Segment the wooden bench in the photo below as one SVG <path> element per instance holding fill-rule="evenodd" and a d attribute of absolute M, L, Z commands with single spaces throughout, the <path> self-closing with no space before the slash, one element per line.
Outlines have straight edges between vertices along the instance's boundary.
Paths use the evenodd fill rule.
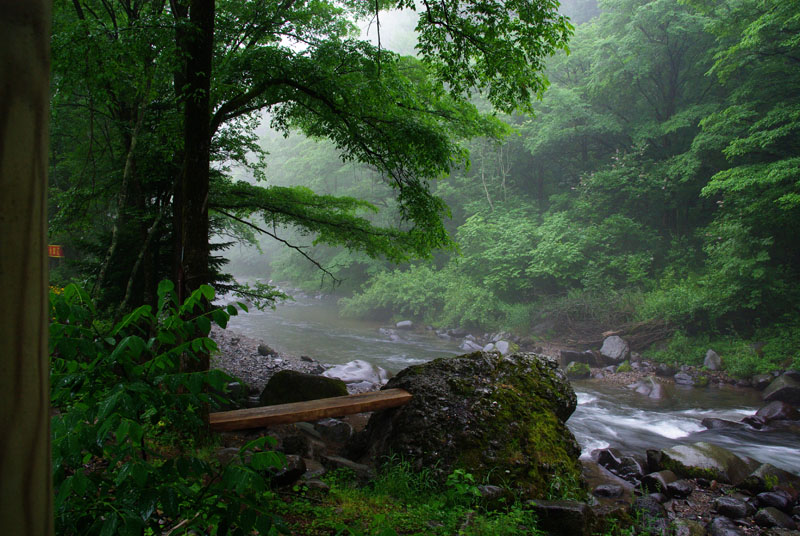
<path fill-rule="evenodd" d="M 237 410 L 212 413 L 209 416 L 210 427 L 212 431 L 220 432 L 264 427 L 272 425 L 293 423 L 303 421 L 314 421 L 322 418 L 335 417 L 396 407 L 407 404 L 413 396 L 402 388 L 384 390 L 316 400 Z"/>

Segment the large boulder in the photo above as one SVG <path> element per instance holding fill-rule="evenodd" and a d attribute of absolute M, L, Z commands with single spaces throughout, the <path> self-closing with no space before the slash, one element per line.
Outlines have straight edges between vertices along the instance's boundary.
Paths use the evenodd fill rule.
<path fill-rule="evenodd" d="M 282 370 L 272 376 L 259 397 L 261 404 L 266 405 L 271 405 L 298 402 L 347 395 L 348 393 L 345 383 L 338 379 L 303 373 L 291 370 Z"/>
<path fill-rule="evenodd" d="M 618 336 L 614 335 L 605 339 L 601 348 L 600 353 L 604 358 L 612 363 L 619 363 L 629 358 L 630 350 L 628 343 Z"/>
<path fill-rule="evenodd" d="M 507 356 L 477 352 L 457 357 L 439 359 L 402 370 L 384 388 L 402 388 L 413 394 L 412 400 L 402 407 L 376 412 L 371 418 L 364 432 L 353 443 L 350 455 L 379 462 L 393 455 L 412 461 L 416 469 L 427 468 L 437 480 L 442 481 L 457 468 L 474 474 L 476 481 L 497 485 L 511 485 L 530 498 L 543 498 L 553 481 L 580 483 L 579 446 L 564 423 L 577 406 L 576 396 L 563 372 L 551 358 L 531 353 L 518 353 Z"/>
<path fill-rule="evenodd" d="M 662 450 L 661 466 L 672 471 L 679 476 L 695 478 L 699 477 L 735 485 L 745 480 L 759 464 L 747 458 L 743 459 L 731 452 L 719 446 L 704 442 L 699 442 L 694 444 L 684 445 L 678 445 L 668 449 Z"/>
<path fill-rule="evenodd" d="M 797 380 L 793 379 L 791 375 L 784 374 L 772 381 L 762 394 L 763 400 L 767 402 L 780 401 L 796 406 L 800 406 L 800 384 Z"/>
<path fill-rule="evenodd" d="M 706 354 L 704 360 L 703 366 L 709 370 L 714 371 L 721 370 L 722 366 L 722 361 L 720 357 L 713 349 L 709 349 Z"/>

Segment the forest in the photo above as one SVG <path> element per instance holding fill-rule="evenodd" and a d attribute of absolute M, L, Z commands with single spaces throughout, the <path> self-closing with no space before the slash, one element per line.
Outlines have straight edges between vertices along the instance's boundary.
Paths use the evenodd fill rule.
<path fill-rule="evenodd" d="M 487 509 L 472 474 L 457 468 L 441 486 L 400 459 L 362 489 L 340 473 L 329 480 L 338 504 L 306 498 L 307 489 L 275 490 L 274 478 L 287 462 L 267 435 L 235 444 L 235 463 L 218 463 L 219 443 L 208 433 L 208 412 L 231 401 L 233 377 L 209 365 L 219 346 L 209 334 L 249 308 L 279 307 L 297 291 L 335 295 L 342 316 L 489 332 L 511 332 L 533 343 L 555 341 L 576 347 L 598 345 L 605 331 L 628 334 L 656 361 L 699 366 L 710 346 L 725 355 L 726 373 L 736 378 L 800 367 L 800 249 L 794 234 L 800 227 L 800 5 L 780 0 L 405 0 L 366 2 L 359 0 L 55 0 L 50 35 L 49 136 L 46 158 L 46 244 L 60 245 L 39 309 L 25 288 L 3 278 L 10 304 L 50 324 L 28 351 L 47 350 L 49 370 L 32 372 L 50 393 L 31 402 L 37 415 L 13 452 L 38 454 L 52 446 L 52 458 L 5 481 L 29 489 L 31 474 L 47 473 L 35 496 L 53 516 L 56 534 L 404 534 L 538 534 L 536 516 L 518 500 Z M 555 479 L 547 499 L 585 499 L 579 483 Z M 346 508 L 372 520 L 366 533 L 337 519 Z M 52 534 L 53 526 L 36 531 L 27 505 L 12 523 L 29 533 Z M 601 534 L 642 534 L 615 521 Z M 0 250 L 2 276 L 15 258 L 11 247 Z M 402 520 L 389 522 L 396 500 L 407 503 Z M 5 442 L 0 442 L 0 469 L 11 467 Z M 22 388 L 4 384 L 4 392 L 23 401 Z M 211 303 L 222 294 L 236 298 L 220 309 Z M 4 178 L 0 189 L 8 200 L 15 186 Z M 2 130 L 3 173 L 8 152 Z"/>

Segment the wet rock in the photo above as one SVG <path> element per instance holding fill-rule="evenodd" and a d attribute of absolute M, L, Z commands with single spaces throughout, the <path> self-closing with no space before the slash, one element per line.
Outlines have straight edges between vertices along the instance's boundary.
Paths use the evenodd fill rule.
<path fill-rule="evenodd" d="M 388 375 L 385 370 L 363 360 L 354 360 L 347 363 L 331 367 L 322 374 L 329 378 L 336 378 L 348 384 L 363 382 L 368 382 L 374 385 L 379 386 L 385 383 L 388 379 Z"/>
<path fill-rule="evenodd" d="M 397 322 L 395 327 L 398 329 L 411 330 L 413 327 L 413 322 L 409 320 L 405 320 L 403 321 Z"/>
<path fill-rule="evenodd" d="M 353 433 L 353 429 L 351 425 L 346 422 L 336 419 L 327 418 L 317 421 L 314 426 L 315 428 L 325 440 L 342 444 L 349 440 Z"/>
<path fill-rule="evenodd" d="M 695 381 L 692 376 L 685 372 L 680 372 L 674 375 L 674 380 L 676 384 L 680 385 L 693 386 L 695 385 Z"/>
<path fill-rule="evenodd" d="M 646 452 L 646 457 L 648 472 L 652 473 L 661 470 L 661 462 L 663 457 L 660 450 L 648 449 Z"/>
<path fill-rule="evenodd" d="M 722 496 L 714 500 L 712 504 L 714 511 L 726 517 L 734 519 L 739 519 L 747 517 L 755 511 L 753 507 L 743 500 L 727 496 Z"/>
<path fill-rule="evenodd" d="M 644 489 L 649 492 L 658 492 L 667 493 L 668 485 L 678 480 L 678 478 L 675 473 L 669 470 L 663 470 L 661 471 L 655 472 L 645 475 L 641 480 L 641 484 Z"/>
<path fill-rule="evenodd" d="M 784 372 L 784 375 L 796 381 L 800 382 L 800 370 L 793 369 L 789 369 Z"/>
<path fill-rule="evenodd" d="M 338 396 L 343 396 L 348 394 L 345 384 L 340 380 L 332 378 L 298 372 L 291 370 L 282 370 L 272 376 L 262 392 L 259 398 L 263 405 L 271 405 L 305 401 Z"/>
<path fill-rule="evenodd" d="M 669 496 L 675 498 L 685 498 L 691 495 L 695 488 L 693 483 L 684 479 L 669 483 L 667 486 L 667 491 Z"/>
<path fill-rule="evenodd" d="M 762 394 L 763 399 L 767 402 L 777 401 L 781 401 L 794 406 L 800 406 L 800 382 L 794 379 L 790 376 L 784 374 L 772 381 Z"/>
<path fill-rule="evenodd" d="M 704 442 L 685 445 L 678 445 L 668 449 L 662 450 L 662 466 L 671 470 L 677 475 L 684 477 L 703 477 L 721 482 L 735 485 L 743 481 L 751 472 L 755 463 L 751 460 L 742 458 L 724 448 Z"/>
<path fill-rule="evenodd" d="M 700 423 L 708 429 L 733 429 L 742 427 L 742 423 L 716 418 L 703 418 Z"/>
<path fill-rule="evenodd" d="M 771 374 L 760 374 L 752 377 L 751 382 L 754 388 L 758 390 L 763 390 L 767 388 L 774 378 Z"/>
<path fill-rule="evenodd" d="M 732 520 L 726 517 L 717 517 L 712 520 L 707 529 L 709 536 L 742 536 L 744 533 Z"/>
<path fill-rule="evenodd" d="M 800 412 L 793 406 L 785 402 L 779 400 L 775 400 L 764 406 L 756 412 L 756 416 L 760 417 L 767 422 L 775 420 L 800 420 Z"/>
<path fill-rule="evenodd" d="M 604 449 L 599 449 L 593 452 L 593 454 L 596 458 L 598 464 L 607 469 L 615 472 L 619 469 L 623 455 L 615 448 L 606 448 Z"/>
<path fill-rule="evenodd" d="M 495 344 L 493 343 L 487 343 L 482 349 L 483 352 L 491 352 L 495 351 Z"/>
<path fill-rule="evenodd" d="M 618 336 L 614 335 L 606 338 L 600 350 L 600 353 L 604 358 L 612 363 L 618 363 L 628 358 L 630 351 L 628 343 Z"/>
<path fill-rule="evenodd" d="M 596 521 L 594 513 L 587 504 L 574 501 L 554 501 L 534 500 L 527 504 L 536 515 L 538 528 L 554 536 L 588 536 L 594 533 L 594 528 Z"/>
<path fill-rule="evenodd" d="M 775 527 L 792 530 L 796 530 L 797 526 L 790 516 L 773 507 L 761 508 L 755 515 L 754 520 L 756 524 L 762 527 Z"/>
<path fill-rule="evenodd" d="M 773 507 L 786 513 L 791 512 L 792 498 L 788 493 L 782 490 L 778 490 L 774 491 L 769 491 L 760 493 L 756 496 L 759 506 L 764 507 Z"/>
<path fill-rule="evenodd" d="M 576 397 L 564 373 L 553 359 L 536 354 L 520 353 L 504 356 L 497 354 L 475 353 L 451 358 L 443 358 L 405 369 L 388 382 L 385 388 L 403 388 L 413 394 L 412 400 L 404 406 L 374 413 L 361 437 L 353 443 L 352 455 L 361 460 L 380 460 L 393 453 L 411 461 L 414 468 L 430 468 L 434 479 L 442 481 L 456 468 L 468 470 L 479 481 L 494 485 L 511 483 L 521 494 L 540 498 L 548 490 L 553 477 L 574 482 L 580 480 L 579 447 L 565 423 L 577 405 Z"/>
<path fill-rule="evenodd" d="M 713 371 L 721 370 L 722 366 L 722 361 L 719 355 L 713 350 L 709 349 L 706 354 L 704 360 L 703 366 L 707 369 Z"/>
<path fill-rule="evenodd" d="M 627 480 L 630 481 L 634 480 L 638 482 L 642 478 L 646 471 L 647 464 L 646 461 L 639 456 L 634 455 L 632 456 L 624 456 L 621 460 L 621 462 L 617 470 L 618 474 Z"/>
<path fill-rule="evenodd" d="M 745 424 L 755 429 L 761 429 L 767 424 L 765 419 L 756 415 L 753 415 L 745 417 L 741 420 L 741 423 Z"/>
<path fill-rule="evenodd" d="M 800 490 L 800 477 L 769 464 L 761 464 L 738 486 L 753 493 L 756 494 L 772 490 L 774 486 L 780 489 L 789 489 Z"/>
<path fill-rule="evenodd" d="M 652 381 L 652 388 L 648 396 L 650 398 L 656 400 L 663 400 L 667 398 L 667 392 L 664 386 L 658 382 Z"/>
<path fill-rule="evenodd" d="M 604 484 L 599 486 L 598 486 L 592 491 L 593 495 L 598 497 L 611 498 L 616 498 L 622 496 L 624 492 L 623 486 L 616 484 Z"/>
<path fill-rule="evenodd" d="M 566 367 L 565 372 L 568 378 L 573 379 L 585 379 L 589 377 L 591 372 L 590 368 L 587 364 L 573 361 Z"/>

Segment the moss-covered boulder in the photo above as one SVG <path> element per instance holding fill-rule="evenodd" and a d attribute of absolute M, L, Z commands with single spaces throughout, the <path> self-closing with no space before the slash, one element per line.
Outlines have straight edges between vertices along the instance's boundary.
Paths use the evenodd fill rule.
<path fill-rule="evenodd" d="M 694 478 L 698 477 L 736 485 L 742 482 L 760 464 L 749 458 L 742 458 L 722 447 L 704 442 L 693 443 L 695 444 L 679 445 L 661 451 L 661 467 L 672 471 L 679 476 Z"/>
<path fill-rule="evenodd" d="M 565 370 L 567 377 L 571 379 L 585 379 L 590 377 L 591 371 L 589 365 L 585 363 L 577 362 L 574 361 L 569 363 Z"/>
<path fill-rule="evenodd" d="M 579 446 L 564 423 L 576 408 L 576 397 L 566 377 L 555 361 L 545 356 L 527 353 L 518 353 L 507 356 L 491 353 L 478 352 L 457 357 L 440 359 L 402 370 L 384 388 L 402 388 L 413 394 L 413 399 L 406 406 L 374 413 L 365 430 L 352 446 L 351 455 L 379 462 L 393 455 L 412 461 L 414 468 L 431 470 L 433 476 L 442 482 L 454 469 L 462 469 L 474 475 L 477 481 L 497 485 L 511 485 L 530 498 L 542 498 L 554 482 L 580 484 Z"/>
<path fill-rule="evenodd" d="M 282 370 L 272 376 L 259 397 L 261 404 L 266 405 L 271 405 L 298 402 L 347 395 L 348 393 L 345 383 L 340 379 L 303 373 L 291 370 Z"/>

